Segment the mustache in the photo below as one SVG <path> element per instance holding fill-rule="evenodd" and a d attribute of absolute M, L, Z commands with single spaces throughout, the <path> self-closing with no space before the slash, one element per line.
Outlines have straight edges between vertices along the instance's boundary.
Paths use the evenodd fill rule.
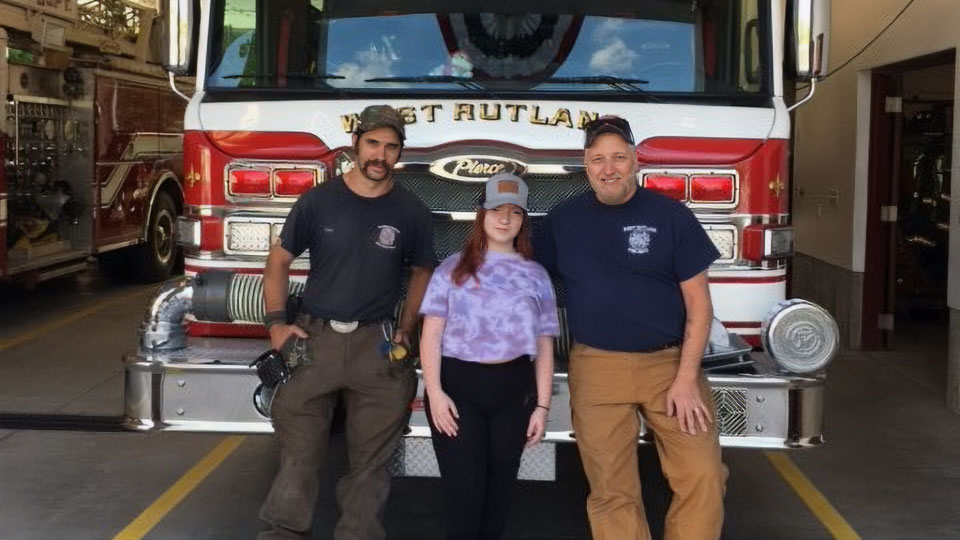
<path fill-rule="evenodd" d="M 386 160 L 369 160 L 364 162 L 362 166 L 364 170 L 368 169 L 371 166 L 378 166 L 386 169 L 390 169 L 385 161 Z"/>

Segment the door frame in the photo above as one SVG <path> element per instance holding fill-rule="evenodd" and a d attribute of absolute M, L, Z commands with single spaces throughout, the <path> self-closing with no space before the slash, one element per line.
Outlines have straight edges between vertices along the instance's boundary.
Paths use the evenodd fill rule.
<path fill-rule="evenodd" d="M 871 71 L 870 106 L 870 126 L 868 163 L 864 277 L 861 313 L 861 347 L 865 350 L 891 348 L 893 344 L 893 330 L 882 330 L 879 323 L 881 314 L 892 314 L 895 308 L 893 290 L 896 274 L 896 255 L 893 240 L 897 225 L 895 221 L 883 221 L 881 207 L 898 205 L 897 180 L 893 157 L 900 155 L 898 127 L 901 117 L 886 112 L 886 98 L 899 96 L 902 84 L 902 76 L 907 72 L 956 62 L 956 49 L 951 49 L 875 68 Z"/>

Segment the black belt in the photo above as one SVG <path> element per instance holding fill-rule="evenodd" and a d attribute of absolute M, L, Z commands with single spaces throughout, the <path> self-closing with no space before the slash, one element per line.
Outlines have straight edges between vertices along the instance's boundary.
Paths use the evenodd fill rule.
<path fill-rule="evenodd" d="M 657 352 L 671 348 L 676 347 L 682 346 L 683 341 L 678 339 L 659 346 L 654 347 L 646 349 L 635 351 L 633 352 L 640 353 L 650 353 Z"/>

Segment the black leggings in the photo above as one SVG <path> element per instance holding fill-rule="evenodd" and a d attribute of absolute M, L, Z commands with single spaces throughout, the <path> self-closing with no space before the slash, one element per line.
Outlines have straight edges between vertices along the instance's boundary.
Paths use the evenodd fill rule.
<path fill-rule="evenodd" d="M 536 404 L 534 368 L 529 356 L 525 355 L 509 362 L 497 364 L 482 364 L 443 356 L 441 367 L 441 387 L 453 401 L 459 414 L 457 436 L 448 437 L 439 432 L 433 424 L 429 401 L 424 404 L 431 425 L 432 439 L 442 478 L 447 537 L 452 539 L 471 538 L 501 538 L 504 533 L 512 491 L 516 480 L 530 416 Z"/>

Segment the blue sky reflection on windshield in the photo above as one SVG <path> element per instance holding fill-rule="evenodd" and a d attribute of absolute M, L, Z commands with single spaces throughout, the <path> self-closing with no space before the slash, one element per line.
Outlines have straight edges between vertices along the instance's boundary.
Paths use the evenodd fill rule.
<path fill-rule="evenodd" d="M 474 76 L 471 58 L 463 52 L 449 53 L 442 36 L 435 15 L 409 15 L 397 17 L 331 20 L 327 72 L 346 77 L 341 80 L 328 81 L 332 86 L 349 88 L 369 86 L 407 86 L 407 83 L 364 83 L 367 79 L 381 77 L 439 75 Z M 695 52 L 694 25 L 685 23 L 593 17 L 585 17 L 573 48 L 553 77 L 577 77 L 601 74 L 648 80 L 645 90 L 688 92 L 695 91 Z M 541 85 L 542 89 L 555 88 L 559 85 Z M 454 85 L 436 84 L 441 87 Z"/>
<path fill-rule="evenodd" d="M 696 92 L 698 55 L 695 26 L 689 23 L 585 16 L 578 31 L 569 34 L 577 39 L 566 56 L 558 52 L 560 45 L 527 58 L 512 60 L 513 66 L 498 65 L 497 69 L 512 71 L 503 78 L 524 78 L 528 72 L 534 77 L 581 77 L 601 74 L 649 81 L 643 88 L 649 91 Z M 328 40 L 320 45 L 319 58 L 326 58 L 326 64 L 319 72 L 344 77 L 326 81 L 331 86 L 339 88 L 410 88 L 412 83 L 390 82 L 370 83 L 367 79 L 383 77 L 414 77 L 426 75 L 447 75 L 484 78 L 482 59 L 472 58 L 468 51 L 447 49 L 436 14 L 412 14 L 392 17 L 365 17 L 328 20 Z M 239 35 L 225 47 L 222 61 L 208 81 L 212 86 L 233 87 L 240 85 L 241 78 L 225 76 L 243 74 L 250 48 L 252 31 Z M 610 89 L 605 85 L 575 85 L 542 84 L 535 87 L 540 90 L 570 90 Z M 449 83 L 430 83 L 428 87 L 446 90 L 459 90 L 459 86 Z M 516 34 L 523 35 L 524 16 L 518 16 L 517 24 L 509 28 Z M 562 63 L 551 72 L 546 67 L 559 59 Z M 569 25 L 575 16 L 560 16 Z"/>

